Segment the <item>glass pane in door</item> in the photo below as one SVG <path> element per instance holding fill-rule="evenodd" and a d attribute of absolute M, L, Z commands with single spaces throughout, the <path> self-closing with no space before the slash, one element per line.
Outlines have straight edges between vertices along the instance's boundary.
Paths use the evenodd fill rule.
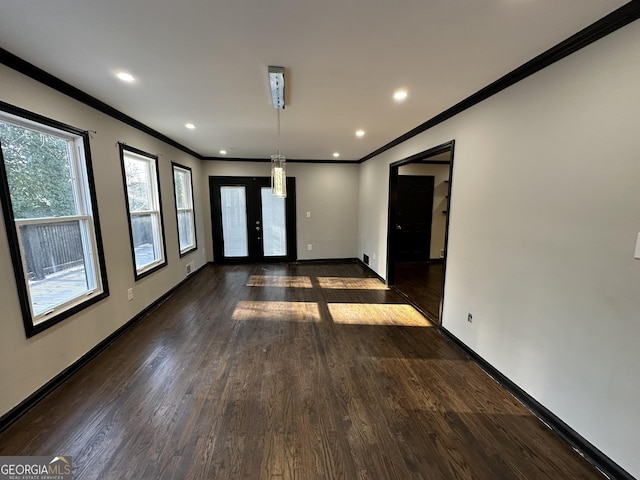
<path fill-rule="evenodd" d="M 286 235 L 285 199 L 277 197 L 273 195 L 270 187 L 261 187 L 261 202 L 263 226 L 263 251 L 265 257 L 274 256 L 286 256 L 287 252 Z"/>
<path fill-rule="evenodd" d="M 248 257 L 248 236 L 247 225 L 246 192 L 244 186 L 220 186 L 222 224 L 222 228 L 224 248 L 223 252 L 225 257 Z"/>

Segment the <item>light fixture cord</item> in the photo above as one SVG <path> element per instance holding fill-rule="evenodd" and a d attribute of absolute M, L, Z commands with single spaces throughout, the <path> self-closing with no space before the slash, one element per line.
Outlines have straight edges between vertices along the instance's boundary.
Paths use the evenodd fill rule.
<path fill-rule="evenodd" d="M 277 112 L 277 154 L 280 155 L 280 110 L 278 107 Z"/>

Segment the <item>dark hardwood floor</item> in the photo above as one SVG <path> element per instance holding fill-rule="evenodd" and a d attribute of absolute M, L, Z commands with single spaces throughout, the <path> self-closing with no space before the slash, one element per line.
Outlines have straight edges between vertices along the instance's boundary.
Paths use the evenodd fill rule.
<path fill-rule="evenodd" d="M 441 302 L 444 276 L 443 271 L 443 262 L 430 262 L 396 262 L 394 266 L 395 270 L 395 283 L 394 287 L 404 295 L 430 320 L 439 325 L 440 306 Z"/>
<path fill-rule="evenodd" d="M 453 346 L 397 294 L 353 264 L 209 266 L 1 434 L 0 455 L 72 455 L 76 479 L 400 479 L 599 479 L 601 475 Z"/>

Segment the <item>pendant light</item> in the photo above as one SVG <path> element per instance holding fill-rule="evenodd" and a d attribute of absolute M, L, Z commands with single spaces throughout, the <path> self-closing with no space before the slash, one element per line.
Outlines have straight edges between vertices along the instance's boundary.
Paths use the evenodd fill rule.
<path fill-rule="evenodd" d="M 284 67 L 268 66 L 270 89 L 272 98 L 272 102 L 277 114 L 277 143 L 276 154 L 271 155 L 271 184 L 272 194 L 279 198 L 286 198 L 286 161 L 285 156 L 280 153 L 280 111 L 285 108 L 284 83 Z"/>

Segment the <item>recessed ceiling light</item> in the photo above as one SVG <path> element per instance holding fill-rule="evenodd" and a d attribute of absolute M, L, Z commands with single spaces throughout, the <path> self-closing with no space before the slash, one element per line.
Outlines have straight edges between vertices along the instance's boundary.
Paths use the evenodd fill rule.
<path fill-rule="evenodd" d="M 340 155 L 340 153 L 338 152 L 334 152 L 333 155 L 334 158 L 338 158 Z"/>
<path fill-rule="evenodd" d="M 365 135 L 365 131 L 361 129 L 355 132 L 355 135 L 358 137 L 363 137 Z"/>
<path fill-rule="evenodd" d="M 125 82 L 130 82 L 128 83 L 135 81 L 135 78 L 130 74 L 126 72 L 118 72 L 116 75 L 119 79 Z"/>
<path fill-rule="evenodd" d="M 191 129 L 195 129 L 195 125 L 192 123 L 186 123 L 185 126 L 186 128 Z"/>
<path fill-rule="evenodd" d="M 393 96 L 394 100 L 398 101 L 402 101 L 406 99 L 408 95 L 408 92 L 405 90 L 397 90 L 394 94 Z"/>
<path fill-rule="evenodd" d="M 222 155 L 226 155 L 227 153 L 227 151 L 223 149 L 218 152 Z"/>

